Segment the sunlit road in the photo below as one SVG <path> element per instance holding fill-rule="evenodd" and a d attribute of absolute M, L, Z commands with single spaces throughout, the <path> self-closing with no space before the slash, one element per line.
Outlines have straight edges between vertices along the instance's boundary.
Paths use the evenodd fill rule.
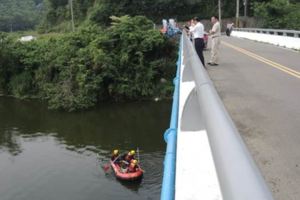
<path fill-rule="evenodd" d="M 223 36 L 220 54 L 220 65 L 215 67 L 208 66 L 208 71 L 214 83 L 219 94 L 232 118 L 235 123 L 267 182 L 276 200 L 300 200 L 300 53 L 271 45 L 259 43 L 247 40 Z M 209 52 L 207 50 L 205 54 L 207 62 L 209 59 Z"/>

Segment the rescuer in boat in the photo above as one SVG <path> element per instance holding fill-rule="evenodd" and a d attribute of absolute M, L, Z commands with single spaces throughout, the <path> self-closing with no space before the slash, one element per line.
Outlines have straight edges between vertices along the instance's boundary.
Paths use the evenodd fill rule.
<path fill-rule="evenodd" d="M 129 151 L 129 152 L 122 155 L 120 160 L 119 161 L 120 171 L 123 173 L 127 173 L 129 169 L 131 162 L 131 161 L 135 159 L 134 157 L 135 153 L 135 150 L 133 150 Z"/>
<path fill-rule="evenodd" d="M 130 151 L 126 154 L 122 156 L 123 160 L 127 162 L 129 165 L 131 162 L 131 160 L 134 160 L 135 150 L 132 150 Z"/>
<path fill-rule="evenodd" d="M 116 150 L 113 150 L 111 158 L 111 160 L 115 162 L 116 163 L 118 163 L 120 161 L 119 154 L 119 150 L 115 149 Z"/>
<path fill-rule="evenodd" d="M 138 161 L 134 159 L 132 160 L 131 161 L 128 168 L 128 173 L 132 173 L 137 171 L 136 170 L 138 166 L 137 165 Z"/>
<path fill-rule="evenodd" d="M 128 167 L 127 168 L 128 165 L 126 161 L 122 160 L 121 160 L 119 164 L 120 168 L 120 171 L 123 173 L 127 173 Z"/>

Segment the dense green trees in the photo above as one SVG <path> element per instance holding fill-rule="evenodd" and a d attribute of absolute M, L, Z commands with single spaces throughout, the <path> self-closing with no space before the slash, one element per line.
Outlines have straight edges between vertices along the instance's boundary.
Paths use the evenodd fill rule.
<path fill-rule="evenodd" d="M 175 18 L 179 21 L 184 21 L 198 15 L 202 19 L 208 18 L 212 15 L 217 14 L 218 4 L 218 0 L 184 0 L 180 1 L 176 0 L 73 0 L 74 9 L 75 23 L 78 26 L 87 19 L 102 25 L 110 25 L 110 16 L 116 16 L 131 15 L 129 16 L 143 15 L 159 24 L 163 18 Z M 0 0 L 0 31 L 20 30 L 31 29 L 43 19 L 43 23 L 40 27 L 41 32 L 58 31 L 63 31 L 67 32 L 71 29 L 70 22 L 70 9 L 69 0 Z M 261 20 L 263 27 L 269 27 L 299 28 L 295 25 L 299 23 L 299 1 L 295 0 L 248 0 L 248 14 L 256 17 Z M 236 1 L 228 0 L 222 0 L 222 12 L 223 18 L 235 16 L 236 6 Z M 243 0 L 240 0 L 240 13 L 242 16 L 243 8 Z M 45 15 L 42 11 L 46 11 Z"/>
<path fill-rule="evenodd" d="M 44 15 L 39 30 L 43 32 L 59 32 L 51 35 L 41 36 L 35 41 L 23 43 L 18 41 L 12 34 L 0 33 L 0 90 L 20 98 L 34 97 L 47 100 L 51 108 L 57 109 L 74 110 L 88 108 L 103 100 L 131 100 L 149 98 L 156 96 L 170 96 L 172 88 L 171 79 L 174 74 L 176 54 L 176 42 L 168 40 L 153 28 L 153 22 L 160 22 L 162 18 L 177 18 L 180 22 L 196 15 L 202 18 L 207 18 L 217 12 L 217 0 L 185 0 L 181 1 L 169 0 L 73 0 L 75 20 L 77 27 L 76 32 L 70 33 L 70 6 L 68 0 L 0 0 L 0 30 L 6 31 L 33 28 Z M 283 0 L 250 0 L 254 14 L 261 22 L 264 27 L 296 29 L 300 29 L 299 24 L 299 3 Z M 223 17 L 230 17 L 235 15 L 235 1 L 223 0 Z"/>
<path fill-rule="evenodd" d="M 210 1 L 198 0 L 184 0 L 180 1 L 176 0 L 123 0 L 100 0 L 95 3 L 99 5 L 107 12 L 103 13 L 106 15 L 122 15 L 126 14 L 134 16 L 135 15 L 144 15 L 153 20 L 160 23 L 163 18 L 175 18 L 180 21 L 186 20 L 196 15 L 202 18 L 208 18 L 213 14 L 217 13 L 217 1 L 215 0 Z M 101 12 L 96 13 L 101 15 Z"/>
<path fill-rule="evenodd" d="M 69 0 L 44 0 L 47 6 L 47 12 L 46 17 L 44 23 L 49 23 L 50 26 L 54 26 L 64 21 L 69 21 L 70 17 L 70 9 Z M 74 11 L 77 24 L 81 23 L 86 17 L 88 9 L 93 6 L 93 1 L 89 0 L 73 0 L 73 9 Z"/>
<path fill-rule="evenodd" d="M 87 19 L 102 25 L 106 25 L 110 24 L 110 16 L 114 15 L 119 16 L 128 15 L 132 16 L 141 15 L 145 16 L 157 23 L 161 23 L 162 18 L 174 18 L 180 21 L 184 21 L 196 16 L 200 17 L 202 19 L 208 19 L 209 17 L 218 13 L 218 0 L 184 0 L 180 1 L 176 0 L 96 0 L 92 1 L 80 0 L 73 0 L 75 7 L 75 19 L 78 24 Z M 270 27 L 297 28 L 296 24 L 299 24 L 299 6 L 296 0 L 248 0 L 248 16 L 252 17 L 253 16 L 260 20 L 261 18 L 262 25 L 265 27 Z M 54 4 L 50 8 L 48 14 L 48 20 L 53 26 L 58 22 L 71 19 L 70 18 L 68 2 L 60 1 L 60 4 Z M 234 17 L 236 10 L 236 1 L 228 0 L 222 0 L 222 18 Z M 240 0 L 240 14 L 242 17 L 244 8 L 243 0 Z M 51 2 L 56 2 L 56 0 L 47 0 Z M 274 19 L 279 16 L 280 19 Z M 54 15 L 53 12 L 58 13 Z M 294 27 L 290 25 L 295 24 Z M 287 18 L 286 15 L 290 15 Z"/>
<path fill-rule="evenodd" d="M 289 29 L 293 29 L 300 30 L 300 3 L 296 3 L 290 2 L 286 0 L 271 0 L 273 1 L 258 3 L 254 4 L 254 14 L 259 21 L 260 19 L 261 26 L 267 28 Z"/>
<path fill-rule="evenodd" d="M 31 29 L 38 23 L 39 23 L 39 18 L 41 17 L 42 13 L 42 8 L 41 1 L 37 0 L 36 1 L 32 0 L 0 0 L 0 31 L 13 31 Z"/>
<path fill-rule="evenodd" d="M 211 16 L 217 13 L 218 0 L 184 0 L 180 1 L 176 0 L 96 0 L 92 1 L 88 0 L 73 0 L 75 21 L 79 25 L 85 18 L 102 25 L 106 25 L 110 24 L 110 16 L 119 16 L 128 15 L 132 16 L 141 15 L 145 16 L 155 22 L 160 23 L 163 18 L 174 18 L 180 21 L 184 21 L 196 16 L 198 16 L 203 19 Z M 63 21 L 70 21 L 70 10 L 68 1 L 48 0 L 49 4 L 47 18 L 46 22 L 50 24 L 52 27 Z M 227 0 L 223 0 L 223 17 L 232 17 L 235 12 L 235 1 Z"/>
<path fill-rule="evenodd" d="M 43 38 L 27 43 L 18 42 L 12 39 L 6 34 L 1 34 L 0 67 L 0 80 L 1 88 L 8 93 L 21 98 L 30 97 L 37 97 L 48 100 L 50 108 L 70 110 L 83 109 L 92 106 L 99 101 L 107 99 L 116 100 L 131 100 L 170 95 L 172 88 L 171 79 L 175 69 L 176 50 L 175 43 L 164 38 L 157 30 L 153 29 L 153 22 L 141 16 L 134 17 L 125 16 L 112 18 L 113 24 L 105 29 L 95 25 L 91 25 L 80 28 L 77 32 Z M 165 83 L 162 79 L 170 80 Z"/>

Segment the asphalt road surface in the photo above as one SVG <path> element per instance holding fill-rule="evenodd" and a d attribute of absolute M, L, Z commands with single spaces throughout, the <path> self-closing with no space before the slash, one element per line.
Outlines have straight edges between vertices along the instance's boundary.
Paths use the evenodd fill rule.
<path fill-rule="evenodd" d="M 208 71 L 221 98 L 255 160 L 263 175 L 276 200 L 300 200 L 300 52 L 297 52 L 271 45 L 255 42 L 249 40 L 223 36 L 220 52 L 220 66 L 208 66 Z M 209 51 L 205 51 L 205 56 L 207 62 L 209 59 Z"/>

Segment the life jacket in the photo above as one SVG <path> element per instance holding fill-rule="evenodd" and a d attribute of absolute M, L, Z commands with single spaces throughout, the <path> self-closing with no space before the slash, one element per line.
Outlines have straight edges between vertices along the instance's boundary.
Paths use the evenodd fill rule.
<path fill-rule="evenodd" d="M 129 167 L 128 168 L 128 172 L 136 172 L 137 165 L 133 163 L 130 163 Z"/>

